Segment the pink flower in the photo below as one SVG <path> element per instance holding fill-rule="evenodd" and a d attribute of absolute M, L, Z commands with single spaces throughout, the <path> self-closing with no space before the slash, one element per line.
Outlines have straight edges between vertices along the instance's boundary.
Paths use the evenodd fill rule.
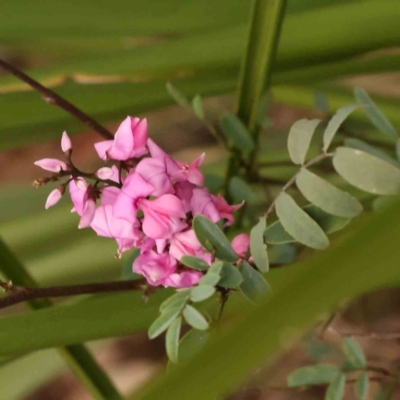
<path fill-rule="evenodd" d="M 148 251 L 143 254 L 139 255 L 135 260 L 132 267 L 133 272 L 135 272 L 144 275 L 149 284 L 156 286 L 164 283 L 168 277 L 176 271 L 177 265 L 176 260 L 171 256 L 167 253 L 159 254 L 153 251 Z"/>
<path fill-rule="evenodd" d="M 69 184 L 69 190 L 71 199 L 75 207 L 70 212 L 76 212 L 80 216 L 82 216 L 84 210 L 85 204 L 87 198 L 86 193 L 88 186 L 89 186 L 83 178 L 79 178 L 76 182 L 73 178 Z"/>
<path fill-rule="evenodd" d="M 213 222 L 216 223 L 221 219 L 220 214 L 214 202 L 213 198 L 208 189 L 204 188 L 198 188 L 193 190 L 193 193 L 191 201 L 191 207 L 193 216 L 200 214 L 205 216 Z"/>
<path fill-rule="evenodd" d="M 197 188 L 196 187 L 195 185 L 187 181 L 183 181 L 181 182 L 177 182 L 174 186 L 175 191 L 175 195 L 180 199 L 183 205 L 186 214 L 187 213 L 191 211 L 191 201 L 193 193 L 193 189 Z"/>
<path fill-rule="evenodd" d="M 165 281 L 164 286 L 168 287 L 183 288 L 190 287 L 195 285 L 199 282 L 203 275 L 200 271 L 190 270 L 185 270 L 184 272 L 171 274 Z"/>
<path fill-rule="evenodd" d="M 61 144 L 61 148 L 64 153 L 65 153 L 71 150 L 72 148 L 72 144 L 70 139 L 67 133 L 64 131 L 62 135 Z"/>
<path fill-rule="evenodd" d="M 58 173 L 62 171 L 66 171 L 67 167 L 66 163 L 57 159 L 47 158 L 45 158 L 34 162 L 34 166 L 35 165 L 43 169 L 51 172 Z"/>
<path fill-rule="evenodd" d="M 94 218 L 96 209 L 96 205 L 95 200 L 91 198 L 86 199 L 82 215 L 80 221 L 77 228 L 81 229 L 89 227 L 91 223 Z"/>
<path fill-rule="evenodd" d="M 246 254 L 249 249 L 250 242 L 250 238 L 249 235 L 243 233 L 238 235 L 232 240 L 231 245 L 233 249 L 239 256 L 239 257 L 244 258 Z"/>
<path fill-rule="evenodd" d="M 172 256 L 178 260 L 180 260 L 183 256 L 187 255 L 191 255 L 196 256 L 198 252 L 202 251 L 202 247 L 197 238 L 193 229 L 191 229 L 186 231 L 177 233 L 170 239 L 170 249 L 169 251 Z"/>
<path fill-rule="evenodd" d="M 206 153 L 202 153 L 196 160 L 189 164 L 181 162 L 177 162 L 182 172 L 174 178 L 178 181 L 186 180 L 193 184 L 200 186 L 204 185 L 204 176 L 202 172 L 201 172 L 199 168 L 203 161 Z"/>
<path fill-rule="evenodd" d="M 144 216 L 142 227 L 145 234 L 149 237 L 155 239 L 169 239 L 173 234 L 182 230 L 188 225 L 179 219 L 186 217 L 181 201 L 175 196 L 170 194 L 166 194 L 154 200 L 150 200 L 140 199 L 138 202 L 139 209 L 143 210 Z"/>
<path fill-rule="evenodd" d="M 103 167 L 98 170 L 97 170 L 95 174 L 99 179 L 106 180 L 110 179 L 114 174 L 113 170 L 111 168 L 105 167 Z"/>
<path fill-rule="evenodd" d="M 138 118 L 133 118 L 128 116 L 120 125 L 115 135 L 113 140 L 109 140 L 95 143 L 95 148 L 100 158 L 104 160 L 110 159 L 124 161 L 133 158 L 140 157 L 147 153 L 146 143 L 148 138 L 147 123 L 146 119 L 141 120 Z"/>
<path fill-rule="evenodd" d="M 216 195 L 218 196 L 212 196 L 214 204 L 215 204 L 216 208 L 217 209 L 221 219 L 226 219 L 225 227 L 226 226 L 232 225 L 234 221 L 233 212 L 237 210 L 244 205 L 244 200 L 242 203 L 235 205 L 229 205 L 225 199 L 221 194 Z"/>
<path fill-rule="evenodd" d="M 164 194 L 173 194 L 174 190 L 169 176 L 167 173 L 167 168 L 165 164 L 165 160 L 161 159 L 151 158 L 146 158 L 141 160 L 136 167 L 135 171 L 141 175 L 144 179 L 154 187 L 154 190 L 150 194 L 154 196 L 160 196 Z"/>
<path fill-rule="evenodd" d="M 138 209 L 137 203 L 139 199 L 147 197 L 152 193 L 154 189 L 153 185 L 149 184 L 140 174 L 135 171 L 135 172 L 128 176 L 125 181 L 115 200 L 113 211 L 116 218 L 123 218 L 131 222 L 135 222 L 137 217 L 136 216 Z"/>
<path fill-rule="evenodd" d="M 59 188 L 57 188 L 50 192 L 49 196 L 48 196 L 46 201 L 45 208 L 46 210 L 56 204 L 57 204 L 60 199 L 61 199 L 64 192 L 64 187 L 62 186 Z"/>

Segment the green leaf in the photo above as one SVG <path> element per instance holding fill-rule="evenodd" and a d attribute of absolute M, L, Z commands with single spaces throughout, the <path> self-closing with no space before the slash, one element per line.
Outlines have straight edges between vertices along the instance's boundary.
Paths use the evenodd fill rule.
<path fill-rule="evenodd" d="M 193 357 L 199 353 L 206 343 L 210 335 L 209 331 L 204 331 L 192 329 L 181 339 L 179 346 L 179 362 L 184 363 L 190 361 Z"/>
<path fill-rule="evenodd" d="M 241 178 L 236 176 L 233 176 L 229 182 L 229 192 L 232 198 L 234 203 L 239 203 L 243 201 L 248 201 L 251 195 L 251 190 L 247 183 Z"/>
<path fill-rule="evenodd" d="M 291 244 L 282 244 L 278 245 L 274 245 L 269 247 L 269 256 L 270 264 L 277 265 L 285 265 L 294 263 L 297 254 L 297 250 L 295 246 Z"/>
<path fill-rule="evenodd" d="M 221 272 L 221 277 L 219 281 L 218 282 L 218 286 L 221 286 L 225 288 L 237 288 L 242 282 L 242 276 L 237 267 L 236 267 L 229 263 L 225 262 L 224 261 L 223 266 Z"/>
<path fill-rule="evenodd" d="M 313 204 L 325 211 L 329 213 L 340 217 L 349 218 L 355 217 L 361 213 L 363 208 L 360 202 L 355 198 L 349 194 L 337 188 L 330 183 L 311 172 L 306 169 L 302 168 L 296 179 L 296 185 L 304 197 Z"/>
<path fill-rule="evenodd" d="M 400 140 L 399 138 L 396 142 L 396 156 L 398 161 L 400 162 Z"/>
<path fill-rule="evenodd" d="M 346 378 L 345 374 L 341 373 L 340 372 L 333 380 L 328 387 L 327 390 L 325 397 L 325 400 L 342 400 L 344 393 Z"/>
<path fill-rule="evenodd" d="M 254 268 L 250 264 L 243 260 L 240 267 L 240 271 L 242 275 L 243 281 L 240 286 L 240 288 L 244 296 L 250 300 L 250 301 L 255 302 L 261 297 L 271 292 L 271 287 L 262 275 Z"/>
<path fill-rule="evenodd" d="M 345 147 L 349 147 L 351 148 L 360 150 L 370 154 L 390 163 L 398 167 L 399 163 L 383 151 L 361 140 L 354 138 L 348 138 L 344 140 Z"/>
<path fill-rule="evenodd" d="M 191 297 L 190 297 L 193 302 L 200 302 L 207 299 L 212 296 L 215 292 L 215 290 L 216 290 L 214 286 L 201 284 L 200 286 L 197 286 L 191 289 Z"/>
<path fill-rule="evenodd" d="M 355 96 L 358 101 L 359 102 L 364 105 L 363 110 L 366 115 L 369 119 L 376 127 L 380 131 L 392 137 L 398 137 L 398 132 L 386 117 L 369 96 L 364 89 L 360 88 L 355 88 L 354 91 Z"/>
<path fill-rule="evenodd" d="M 322 210 L 314 205 L 308 205 L 302 209 L 307 213 L 311 218 L 315 220 L 318 224 L 327 234 L 335 232 L 342 229 L 350 222 L 350 218 L 343 218 L 331 215 Z M 288 233 L 284 229 L 280 221 L 279 220 L 268 226 L 264 234 L 266 242 L 270 244 L 279 244 L 292 243 L 296 240 Z"/>
<path fill-rule="evenodd" d="M 363 350 L 359 344 L 352 338 L 344 338 L 342 342 L 343 350 L 347 361 L 356 369 L 361 369 L 366 368 L 366 359 Z"/>
<path fill-rule="evenodd" d="M 354 105 L 348 105 L 340 108 L 330 120 L 324 132 L 323 137 L 323 150 L 325 153 L 328 149 L 334 137 L 341 125 L 350 114 L 356 109 L 361 106 L 356 104 Z"/>
<path fill-rule="evenodd" d="M 356 392 L 357 400 L 366 400 L 368 395 L 369 383 L 369 376 L 368 372 L 363 372 L 359 377 L 357 380 L 355 390 L 356 388 Z"/>
<path fill-rule="evenodd" d="M 174 362 L 178 362 L 179 340 L 181 327 L 182 318 L 178 317 L 171 323 L 166 333 L 166 352 L 170 361 Z"/>
<path fill-rule="evenodd" d="M 246 128 L 238 117 L 234 114 L 230 114 L 225 116 L 221 119 L 220 124 L 222 130 L 228 139 L 232 141 L 232 143 L 236 149 L 242 152 L 244 151 L 247 152 L 251 151 L 254 147 L 253 140 L 250 135 Z"/>
<path fill-rule="evenodd" d="M 225 262 L 219 261 L 213 263 L 205 275 L 200 279 L 199 284 L 199 285 L 214 286 L 219 282 L 221 275 L 221 273 L 224 263 Z"/>
<path fill-rule="evenodd" d="M 205 115 L 203 107 L 203 103 L 202 99 L 200 95 L 196 95 L 193 99 L 192 104 L 193 110 L 195 114 L 199 119 L 203 120 L 205 119 Z"/>
<path fill-rule="evenodd" d="M 317 126 L 321 121 L 318 119 L 309 120 L 303 119 L 294 123 L 291 128 L 289 132 L 287 145 L 290 156 L 293 162 L 300 165 L 304 164 L 307 152 L 309 148 L 311 141 L 313 135 Z"/>
<path fill-rule="evenodd" d="M 319 365 L 309 366 L 303 367 L 296 370 L 291 373 L 288 378 L 288 387 L 296 387 L 310 385 L 317 385 L 331 382 L 335 377 L 338 374 L 339 370 L 336 366 L 332 365 L 318 364 Z"/>
<path fill-rule="evenodd" d="M 177 104 L 181 105 L 184 108 L 191 109 L 191 105 L 189 99 L 180 91 L 170 82 L 167 82 L 166 87 L 167 90 L 171 97 L 175 100 Z"/>
<path fill-rule="evenodd" d="M 399 199 L 397 196 L 380 196 L 375 199 L 372 204 L 372 208 L 374 212 L 382 212 L 382 211 L 396 203 Z"/>
<path fill-rule="evenodd" d="M 220 259 L 226 261 L 233 262 L 238 259 L 238 255 L 234 251 L 231 246 L 224 234 L 218 226 L 204 216 L 202 215 L 197 215 L 193 221 L 193 228 L 199 241 L 202 245 L 207 251 L 212 252 L 215 248 L 215 256 Z"/>
<path fill-rule="evenodd" d="M 207 321 L 201 313 L 192 306 L 188 305 L 187 305 L 183 311 L 183 315 L 187 323 L 195 329 L 201 330 L 205 330 L 208 329 L 208 323 Z"/>
<path fill-rule="evenodd" d="M 159 317 L 153 322 L 148 331 L 148 335 L 150 339 L 154 339 L 165 331 L 171 324 L 179 314 L 181 312 L 182 308 L 180 306 L 173 308 L 169 307 L 163 311 Z"/>
<path fill-rule="evenodd" d="M 256 265 L 261 272 L 267 272 L 269 269 L 269 260 L 267 251 L 267 247 L 264 241 L 264 233 L 266 229 L 266 217 L 261 217 L 256 225 L 251 229 L 250 236 L 250 252 L 253 258 Z"/>
<path fill-rule="evenodd" d="M 334 168 L 344 179 L 352 185 L 364 191 L 375 194 L 388 195 L 400 193 L 400 169 L 367 153 L 355 149 L 340 147 L 336 151 L 333 161 Z"/>
<path fill-rule="evenodd" d="M 209 267 L 207 263 L 203 260 L 197 257 L 191 256 L 184 256 L 180 259 L 180 263 L 190 268 L 201 271 L 207 271 Z"/>
<path fill-rule="evenodd" d="M 160 306 L 160 312 L 163 312 L 168 309 L 171 308 L 175 309 L 177 307 L 181 306 L 181 308 L 183 308 L 190 296 L 190 289 L 186 289 L 178 291 L 176 293 L 164 301 Z"/>
<path fill-rule="evenodd" d="M 284 229 L 299 242 L 307 246 L 317 249 L 325 249 L 329 244 L 329 240 L 320 226 L 300 208 L 292 198 L 287 193 L 283 192 L 278 197 L 276 200 L 276 212 L 281 223 Z"/>

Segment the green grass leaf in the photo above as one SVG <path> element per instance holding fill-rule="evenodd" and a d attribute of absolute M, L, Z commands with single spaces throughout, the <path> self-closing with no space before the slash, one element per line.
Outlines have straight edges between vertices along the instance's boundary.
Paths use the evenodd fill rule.
<path fill-rule="evenodd" d="M 359 103 L 364 104 L 363 110 L 366 115 L 375 126 L 379 130 L 384 133 L 392 137 L 398 137 L 398 132 L 382 112 L 373 101 L 364 89 L 360 88 L 355 88 L 354 91 L 355 96 Z"/>
<path fill-rule="evenodd" d="M 304 197 L 310 202 L 328 213 L 345 218 L 352 218 L 358 215 L 362 212 L 363 208 L 360 202 L 355 198 L 349 194 L 335 187 L 335 186 L 311 172 L 303 168 L 296 178 L 296 185 Z"/>
<path fill-rule="evenodd" d="M 281 223 L 284 229 L 299 242 L 307 246 L 317 249 L 325 249 L 329 244 L 329 240 L 320 226 L 306 213 L 305 213 L 287 193 L 283 192 L 278 197 L 276 201 L 276 212 Z"/>
<path fill-rule="evenodd" d="M 384 161 L 365 152 L 355 149 L 340 147 L 336 151 L 333 161 L 334 167 L 338 174 L 349 183 L 359 189 L 373 194 L 392 195 L 400 193 L 400 168 L 394 166 Z"/>
<path fill-rule="evenodd" d="M 289 132 L 288 141 L 288 150 L 291 158 L 294 163 L 300 165 L 304 164 L 306 157 L 307 152 L 309 148 L 313 135 L 317 126 L 321 121 L 318 119 L 309 120 L 303 119 L 294 123 L 291 128 Z"/>

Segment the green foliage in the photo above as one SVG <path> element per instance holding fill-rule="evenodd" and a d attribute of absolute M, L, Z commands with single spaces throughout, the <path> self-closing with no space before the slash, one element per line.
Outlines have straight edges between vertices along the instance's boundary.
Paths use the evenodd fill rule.
<path fill-rule="evenodd" d="M 236 115 L 231 114 L 225 116 L 221 119 L 220 124 L 222 130 L 227 138 L 231 143 L 237 150 L 242 151 L 249 152 L 254 148 L 254 144 L 252 139 L 249 133 L 246 128 L 241 121 Z"/>
<path fill-rule="evenodd" d="M 179 362 L 184 363 L 190 361 L 194 356 L 198 354 L 205 345 L 210 335 L 209 331 L 199 330 L 192 329 L 184 335 L 179 344 Z"/>
<path fill-rule="evenodd" d="M 205 119 L 205 115 L 203 107 L 203 103 L 202 99 L 200 95 L 197 95 L 193 98 L 192 103 L 193 110 L 195 114 L 199 119 L 203 120 Z"/>
<path fill-rule="evenodd" d="M 307 152 L 309 148 L 311 141 L 313 135 L 317 126 L 320 122 L 320 120 L 316 119 L 311 120 L 303 119 L 294 123 L 291 128 L 289 133 L 288 140 L 288 150 L 291 158 L 294 163 L 300 165 L 304 164 Z"/>
<path fill-rule="evenodd" d="M 203 260 L 197 257 L 191 256 L 183 256 L 180 260 L 181 263 L 186 266 L 193 269 L 201 271 L 207 271 L 209 267 L 207 263 Z"/>
<path fill-rule="evenodd" d="M 184 308 L 183 313 L 183 315 L 187 323 L 195 329 L 200 330 L 204 330 L 208 329 L 208 323 L 207 321 L 201 313 L 196 309 L 192 306 L 188 305 Z"/>
<path fill-rule="evenodd" d="M 359 344 L 355 340 L 351 338 L 344 338 L 342 342 L 343 350 L 345 354 L 347 361 L 351 364 L 354 369 L 363 369 L 367 367 L 366 359 L 363 351 Z"/>
<path fill-rule="evenodd" d="M 329 385 L 325 396 L 325 400 L 340 400 L 343 398 L 345 386 L 345 382 L 346 378 L 344 374 L 340 373 L 333 379 Z"/>
<path fill-rule="evenodd" d="M 191 294 L 190 299 L 194 302 L 200 302 L 207 299 L 212 296 L 215 292 L 216 290 L 214 286 L 202 284 L 200 285 L 195 287 L 191 289 Z"/>
<path fill-rule="evenodd" d="M 197 215 L 193 221 L 193 228 L 195 232 L 198 239 L 204 248 L 209 252 L 215 251 L 215 256 L 220 259 L 232 262 L 236 261 L 238 258 L 237 254 L 234 252 L 229 242 L 226 238 L 224 234 L 218 226 L 202 215 Z"/>
<path fill-rule="evenodd" d="M 345 192 L 337 188 L 328 182 L 308 170 L 303 168 L 297 176 L 296 179 L 296 185 L 305 198 L 313 204 L 330 214 L 345 218 L 351 218 L 359 215 L 362 211 L 362 206 L 357 199 Z"/>
<path fill-rule="evenodd" d="M 241 178 L 236 176 L 233 176 L 229 182 L 229 192 L 232 198 L 235 203 L 238 203 L 244 200 L 245 201 L 247 202 L 250 198 L 251 194 L 251 189 L 247 183 Z"/>
<path fill-rule="evenodd" d="M 329 240 L 322 229 L 308 214 L 303 211 L 289 195 L 284 192 L 282 192 L 278 197 L 276 201 L 276 212 L 283 227 L 289 234 L 299 242 L 315 249 L 325 249 L 329 244 Z"/>
<path fill-rule="evenodd" d="M 336 111 L 335 115 L 331 118 L 324 132 L 323 137 L 323 150 L 325 153 L 328 149 L 335 135 L 339 129 L 341 125 L 345 120 L 353 111 L 359 107 L 359 105 L 349 105 L 343 107 Z"/>
<path fill-rule="evenodd" d="M 373 194 L 390 195 L 400 194 L 400 168 L 394 166 L 382 160 L 362 151 L 343 147 L 339 147 L 336 151 L 333 161 L 334 168 L 344 179 L 352 185 L 362 190 Z"/>
<path fill-rule="evenodd" d="M 365 372 L 361 374 L 357 380 L 356 385 L 356 392 L 357 400 L 366 400 L 368 395 L 369 383 L 369 377 L 368 372 Z"/>
<path fill-rule="evenodd" d="M 229 263 L 225 262 L 224 261 L 221 271 L 221 276 L 219 282 L 218 280 L 218 285 L 222 287 L 230 289 L 239 287 L 243 280 L 242 276 L 237 267 Z"/>
<path fill-rule="evenodd" d="M 300 368 L 291 373 L 288 378 L 288 383 L 289 387 L 295 387 L 309 385 L 314 385 L 326 383 L 330 383 L 338 374 L 339 370 L 335 365 L 329 365 L 320 364 L 313 366 L 308 366 Z"/>
<path fill-rule="evenodd" d="M 269 260 L 267 251 L 267 247 L 264 240 L 264 233 L 266 229 L 266 217 L 261 217 L 256 225 L 251 229 L 250 236 L 250 252 L 258 269 L 262 272 L 267 272 L 269 268 Z"/>
<path fill-rule="evenodd" d="M 177 362 L 178 360 L 179 340 L 182 320 L 180 316 L 172 322 L 168 328 L 166 335 L 166 351 L 169 359 L 173 362 Z"/>
<path fill-rule="evenodd" d="M 397 137 L 399 136 L 397 131 L 382 112 L 376 105 L 367 93 L 361 88 L 355 88 L 354 93 L 357 100 L 363 105 L 364 105 L 363 110 L 371 122 L 375 125 L 377 129 L 386 134 L 393 137 Z"/>
<path fill-rule="evenodd" d="M 187 290 L 182 290 L 177 292 L 173 295 L 160 304 L 160 312 L 163 312 L 168 309 L 171 308 L 175 309 L 175 308 L 180 306 L 182 309 L 191 295 L 190 289 L 185 289 Z"/>
<path fill-rule="evenodd" d="M 184 108 L 189 109 L 191 109 L 191 105 L 190 102 L 184 94 L 170 82 L 166 83 L 166 88 L 171 97 L 175 100 L 177 104 L 178 104 Z"/>
<path fill-rule="evenodd" d="M 170 306 L 164 310 L 161 314 L 151 325 L 148 331 L 148 335 L 150 339 L 154 339 L 168 329 L 168 328 L 178 316 L 182 309 L 180 305 L 174 307 Z"/>
<path fill-rule="evenodd" d="M 246 298 L 253 302 L 255 302 L 261 297 L 271 292 L 271 288 L 270 286 L 263 276 L 248 263 L 246 261 L 242 261 L 240 268 L 240 271 L 242 275 L 243 281 L 240 286 L 241 291 Z"/>

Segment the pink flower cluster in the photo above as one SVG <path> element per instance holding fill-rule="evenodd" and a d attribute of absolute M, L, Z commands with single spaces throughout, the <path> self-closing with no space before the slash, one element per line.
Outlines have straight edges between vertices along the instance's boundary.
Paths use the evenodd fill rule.
<path fill-rule="evenodd" d="M 199 168 L 204 158 L 204 153 L 190 164 L 174 160 L 149 138 L 146 119 L 127 117 L 120 125 L 113 139 L 96 143 L 95 148 L 99 157 L 109 165 L 101 168 L 93 174 L 80 174 L 71 161 L 72 146 L 68 135 L 64 132 L 61 143 L 67 162 L 49 158 L 36 161 L 35 165 L 52 172 L 58 177 L 68 176 L 70 181 L 51 192 L 46 203 L 46 209 L 60 201 L 67 183 L 72 202 L 74 206 L 72 210 L 80 216 L 79 228 L 91 227 L 99 236 L 114 238 L 118 245 L 119 254 L 134 248 L 140 248 L 140 253 L 133 264 L 133 271 L 143 275 L 150 285 L 182 288 L 195 285 L 202 276 L 201 272 L 183 266 L 178 262 L 185 254 L 199 257 L 210 263 L 211 255 L 206 253 L 197 239 L 191 224 L 195 215 L 202 214 L 214 222 L 224 221 L 226 225 L 232 224 L 234 220 L 233 214 L 242 204 L 230 206 L 221 195 L 214 196 L 204 186 L 204 176 Z M 248 247 L 248 235 L 238 235 L 233 244 L 239 254 L 246 252 Z M 96 181 L 92 184 L 87 181 L 88 176 Z"/>

